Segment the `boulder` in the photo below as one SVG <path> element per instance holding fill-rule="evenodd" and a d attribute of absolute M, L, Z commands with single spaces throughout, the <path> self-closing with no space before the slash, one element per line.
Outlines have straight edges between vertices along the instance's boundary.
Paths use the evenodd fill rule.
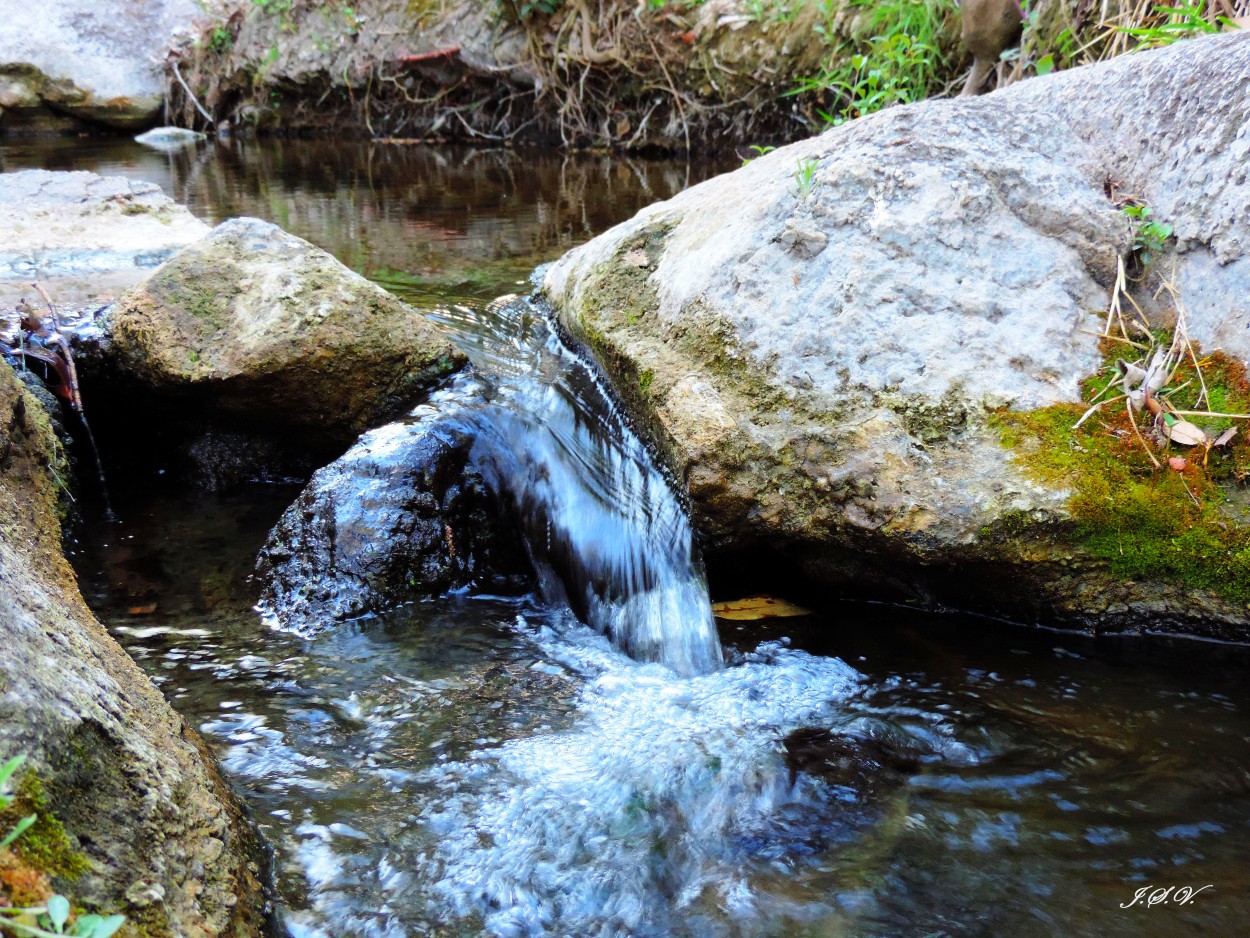
<path fill-rule="evenodd" d="M 500 523 L 500 510 L 474 460 L 475 428 L 463 415 L 483 396 L 479 382 L 466 374 L 403 420 L 366 433 L 344 456 L 318 472 L 274 528 L 258 560 L 258 571 L 265 583 L 261 604 L 282 626 L 310 634 L 320 626 L 382 610 L 407 600 L 469 585 L 492 592 L 523 590 L 533 577 L 517 527 Z"/>
<path fill-rule="evenodd" d="M 23 294 L 37 302 L 29 283 L 36 278 L 47 285 L 57 303 L 87 302 L 106 293 L 124 290 L 185 246 L 207 235 L 210 228 L 168 197 L 155 184 L 118 177 L 104 177 L 88 172 L 49 172 L 41 169 L 0 174 L 0 304 L 11 305 Z"/>
<path fill-rule="evenodd" d="M 309 446 L 338 446 L 340 452 L 363 431 L 403 411 L 461 364 L 463 358 L 422 314 L 343 266 L 329 254 L 267 222 L 242 217 L 223 223 L 202 240 L 182 250 L 118 301 L 108 322 L 112 367 L 168 402 L 179 402 L 238 427 L 300 438 Z"/>
<path fill-rule="evenodd" d="M 1183 487 L 1164 475 L 1152 476 L 1145 515 L 1121 506 L 1100 514 L 1090 500 L 1110 462 L 1082 458 L 1082 443 L 1065 444 L 1069 470 L 1056 470 L 1039 437 L 1004 432 L 1011 415 L 1059 414 L 1066 431 L 1081 412 L 1082 382 L 1107 365 L 1099 340 L 1118 263 L 1132 248 L 1133 235 L 1116 199 L 1132 193 L 1176 229 L 1175 249 L 1154 266 L 1169 271 L 1190 302 L 1190 333 L 1203 349 L 1249 359 L 1250 135 L 1250 36 L 1229 33 L 1026 82 L 978 99 L 934 100 L 873 114 L 772 153 L 656 205 L 565 256 L 545 272 L 544 290 L 568 327 L 594 348 L 639 421 L 689 489 L 695 520 L 714 562 L 773 556 L 779 565 L 846 594 L 967 607 L 1019 619 L 1101 628 L 1169 628 L 1229 637 L 1249 638 L 1250 532 L 1233 509 L 1193 512 Z M 1220 485 L 1210 503 L 1238 500 L 1239 484 Z M 1201 542 L 1194 553 L 1174 546 L 1181 534 Z"/>
<path fill-rule="evenodd" d="M 166 50 L 178 30 L 189 28 L 200 7 L 192 0 L 60 0 L 46 5 L 9 4 L 0 20 L 0 99 L 6 129 L 61 130 L 73 129 L 73 119 L 125 130 L 138 130 L 155 122 L 164 103 L 160 69 Z"/>
<path fill-rule="evenodd" d="M 261 845 L 199 736 L 167 703 L 155 686 L 88 610 L 62 549 L 57 494 L 68 474 L 47 414 L 8 366 L 0 364 L 0 620 L 5 648 L 0 660 L 0 757 L 27 754 L 29 771 L 21 770 L 16 779 L 17 803 L 5 813 L 6 832 L 16 818 L 36 811 L 41 819 L 13 845 L 21 864 L 53 877 L 53 885 L 82 907 L 126 914 L 137 934 L 260 936 L 264 930 Z"/>

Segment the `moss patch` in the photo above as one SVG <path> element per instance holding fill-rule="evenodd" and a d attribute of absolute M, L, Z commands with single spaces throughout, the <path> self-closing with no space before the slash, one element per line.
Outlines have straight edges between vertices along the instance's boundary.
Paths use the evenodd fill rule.
<path fill-rule="evenodd" d="M 0 830 L 8 832 L 23 818 L 31 814 L 37 814 L 38 820 L 20 836 L 11 849 L 26 867 L 53 875 L 74 879 L 90 870 L 89 862 L 75 850 L 61 822 L 50 812 L 48 800 L 39 776 L 33 771 L 27 771 L 15 790 L 13 803 L 0 812 Z"/>
<path fill-rule="evenodd" d="M 1104 564 L 1120 579 L 1174 582 L 1213 593 L 1231 601 L 1250 603 L 1250 527 L 1235 515 L 1235 507 L 1250 471 L 1250 429 L 1244 426 L 1229 448 L 1211 451 L 1205 467 L 1201 448 L 1151 448 L 1164 467 L 1155 468 L 1137 437 L 1123 403 L 1106 406 L 1079 429 L 1072 429 L 1088 405 L 1059 405 L 1023 413 L 999 413 L 991 419 L 1005 445 L 1014 451 L 1027 470 L 1041 481 L 1073 491 L 1068 505 L 1073 521 L 1068 534 L 1073 548 Z M 1202 359 L 1202 372 L 1212 411 L 1250 414 L 1250 389 L 1243 366 L 1217 353 Z M 1179 389 L 1169 398 L 1178 410 L 1193 409 L 1201 389 L 1192 363 L 1185 364 L 1169 386 Z M 1087 400 L 1115 378 L 1113 366 L 1086 382 Z M 1218 432 L 1233 421 L 1190 418 L 1208 432 Z M 1168 467 L 1166 456 L 1183 456 L 1188 464 L 1182 472 Z"/>

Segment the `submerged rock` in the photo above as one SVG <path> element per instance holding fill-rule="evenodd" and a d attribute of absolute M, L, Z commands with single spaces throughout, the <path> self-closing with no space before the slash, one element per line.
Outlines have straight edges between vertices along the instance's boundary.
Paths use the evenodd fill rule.
<path fill-rule="evenodd" d="M 176 150 L 197 143 L 206 139 L 205 134 L 184 128 L 174 127 L 157 127 L 135 137 L 135 141 L 158 150 Z"/>
<path fill-rule="evenodd" d="M 151 183 L 84 172 L 24 171 L 0 174 L 0 303 L 11 305 L 23 295 L 38 303 L 29 281 L 37 279 L 45 284 L 58 304 L 82 302 L 112 291 L 121 292 L 183 247 L 207 235 L 210 228 L 164 194 L 159 187 Z"/>
<path fill-rule="evenodd" d="M 474 428 L 461 420 L 460 408 L 480 390 L 475 382 L 462 380 L 458 386 L 418 409 L 407 419 L 369 432 L 339 460 L 318 471 L 272 532 L 257 564 L 266 584 L 261 603 L 284 626 L 311 633 L 319 626 L 391 607 L 405 600 L 470 584 L 493 592 L 524 590 L 533 576 L 516 526 L 500 523 L 500 509 L 473 460 Z"/>
<path fill-rule="evenodd" d="M 300 437 L 309 444 L 347 446 L 361 431 L 403 411 L 464 360 L 422 314 L 343 266 L 329 254 L 269 223 L 244 217 L 221 224 L 205 238 L 181 251 L 116 303 L 109 327 L 113 365 L 122 375 L 169 400 L 180 401 L 210 416 L 230 421 L 233 429 L 256 429 Z"/>
<path fill-rule="evenodd" d="M 0 758 L 28 754 L 31 773 L 17 776 L 17 816 L 37 812 L 42 819 L 13 847 L 28 865 L 54 875 L 54 885 L 78 906 L 126 914 L 138 934 L 261 935 L 263 924 L 259 842 L 195 730 L 172 710 L 154 685 L 87 609 L 60 545 L 61 531 L 57 513 L 58 488 L 69 475 L 47 414 L 7 366 L 0 364 L 0 618 L 5 650 L 0 657 Z"/>
<path fill-rule="evenodd" d="M 1084 540 L 1070 482 L 1034 471 L 1026 455 L 1005 447 L 997 416 L 1082 400 L 1081 382 L 1104 365 L 1098 344 L 1117 261 L 1131 249 L 1132 234 L 1114 196 L 1131 191 L 1177 231 L 1178 280 L 1196 285 L 1191 332 L 1203 345 L 1250 358 L 1250 339 L 1219 324 L 1246 320 L 1250 195 L 1245 168 L 1250 148 L 1250 37 L 1236 34 L 1194 41 L 1040 79 L 977 100 L 931 101 L 874 114 L 768 155 L 657 205 L 570 253 L 546 272 L 544 288 L 569 327 L 594 347 L 632 409 L 688 486 L 696 522 L 712 555 L 774 551 L 792 568 L 850 594 L 969 606 L 1014 617 L 1108 628 L 1160 627 L 1242 638 L 1250 636 L 1243 584 L 1193 583 L 1165 557 L 1130 574 L 1118 559 Z M 1124 516 L 1110 521 L 1148 539 L 1151 519 Z M 1177 512 L 1189 503 L 1177 485 Z"/>

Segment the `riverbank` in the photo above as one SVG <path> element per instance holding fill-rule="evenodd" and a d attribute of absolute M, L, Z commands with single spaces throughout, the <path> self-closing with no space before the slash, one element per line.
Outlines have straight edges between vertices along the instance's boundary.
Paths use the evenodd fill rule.
<path fill-rule="evenodd" d="M 854 0 L 656 0 L 635 4 L 626 0 L 505 0 L 499 4 L 443 0 L 330 0 L 213 0 L 194 8 L 184 0 L 147 0 L 120 6 L 116 15 L 141 20 L 144 40 L 97 49 L 90 23 L 110 14 L 107 6 L 74 18 L 71 3 L 48 35 L 15 27 L 10 53 L 0 59 L 0 132 L 63 131 L 90 127 L 141 128 L 159 119 L 212 132 L 299 134 L 346 133 L 374 138 L 671 151 L 740 150 L 789 142 L 885 107 L 958 92 L 971 65 L 955 0 L 906 0 L 870 5 Z M 1093 6 L 1073 0 L 1039 0 L 985 86 L 989 88 L 1105 59 L 1142 47 L 1228 28 L 1228 17 L 1250 13 L 1248 0 L 1220 0 L 1178 13 L 1127 0 Z M 86 51 L 81 56 L 48 57 L 49 44 Z"/>

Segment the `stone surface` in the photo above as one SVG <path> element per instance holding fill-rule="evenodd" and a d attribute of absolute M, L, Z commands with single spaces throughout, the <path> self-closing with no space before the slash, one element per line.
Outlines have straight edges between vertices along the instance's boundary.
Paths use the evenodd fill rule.
<path fill-rule="evenodd" d="M 189 28 L 200 7 L 192 0 L 60 0 L 45 4 L 7 3 L 0 19 L 0 106 L 5 107 L 5 129 L 59 130 L 57 114 L 123 129 L 141 129 L 157 120 L 164 99 L 160 72 L 166 49 L 178 30 Z"/>
<path fill-rule="evenodd" d="M 23 295 L 37 302 L 29 282 L 39 279 L 59 303 L 77 303 L 127 288 L 184 246 L 205 236 L 210 228 L 164 194 L 157 185 L 118 177 L 104 177 L 88 172 L 51 172 L 39 169 L 0 174 L 0 305 L 12 305 Z"/>
<path fill-rule="evenodd" d="M 109 324 L 113 368 L 148 390 L 243 427 L 301 436 L 308 445 L 327 442 L 344 447 L 363 431 L 404 410 L 463 361 L 424 315 L 343 266 L 327 253 L 267 222 L 245 218 L 223 223 L 202 240 L 184 249 L 117 302 Z"/>
<path fill-rule="evenodd" d="M 5 652 L 0 657 L 0 749 L 4 758 L 25 752 L 48 801 L 38 812 L 59 819 L 69 836 L 69 846 L 86 859 L 87 869 L 79 878 L 54 881 L 78 905 L 126 914 L 140 934 L 260 936 L 263 910 L 259 843 L 197 734 L 169 706 L 153 684 L 87 609 L 61 548 L 56 489 L 69 476 L 47 415 L 8 366 L 0 363 L 0 611 Z"/>
<path fill-rule="evenodd" d="M 930 102 L 887 110 L 778 151 L 654 206 L 567 255 L 545 273 L 545 290 L 570 328 L 594 346 L 624 396 L 689 488 L 697 523 L 713 553 L 774 548 L 807 575 L 855 593 L 970 605 L 1023 618 L 1107 626 L 1163 625 L 1247 635 L 1246 609 L 1171 583 L 1117 583 L 1078 562 L 1049 532 L 1067 519 L 1068 489 L 1036 481 L 988 424 L 991 412 L 1079 401 L 1079 382 L 1101 365 L 1098 338 L 1117 259 L 1131 248 L 1131 235 L 1111 196 L 1131 192 L 1156 208 L 1156 218 L 1176 226 L 1179 278 L 1193 287 L 1193 334 L 1203 345 L 1250 357 L 1245 257 L 1249 243 L 1250 37 L 1231 33 L 1030 81 L 981 98 Z M 1007 546 L 994 533 L 1008 518 L 1024 532 Z"/>
<path fill-rule="evenodd" d="M 405 600 L 471 584 L 490 592 L 524 589 L 532 574 L 516 529 L 499 521 L 500 510 L 473 461 L 474 431 L 460 416 L 463 407 L 481 394 L 477 382 L 463 378 L 405 419 L 369 432 L 339 460 L 318 471 L 272 532 L 257 564 L 266 584 L 262 599 L 266 612 L 283 626 L 309 633 L 330 623 L 391 607 Z"/>
<path fill-rule="evenodd" d="M 196 144 L 207 139 L 206 134 L 187 129 L 176 127 L 157 127 L 136 136 L 135 140 L 139 143 L 161 151 L 175 151 L 187 146 Z"/>

